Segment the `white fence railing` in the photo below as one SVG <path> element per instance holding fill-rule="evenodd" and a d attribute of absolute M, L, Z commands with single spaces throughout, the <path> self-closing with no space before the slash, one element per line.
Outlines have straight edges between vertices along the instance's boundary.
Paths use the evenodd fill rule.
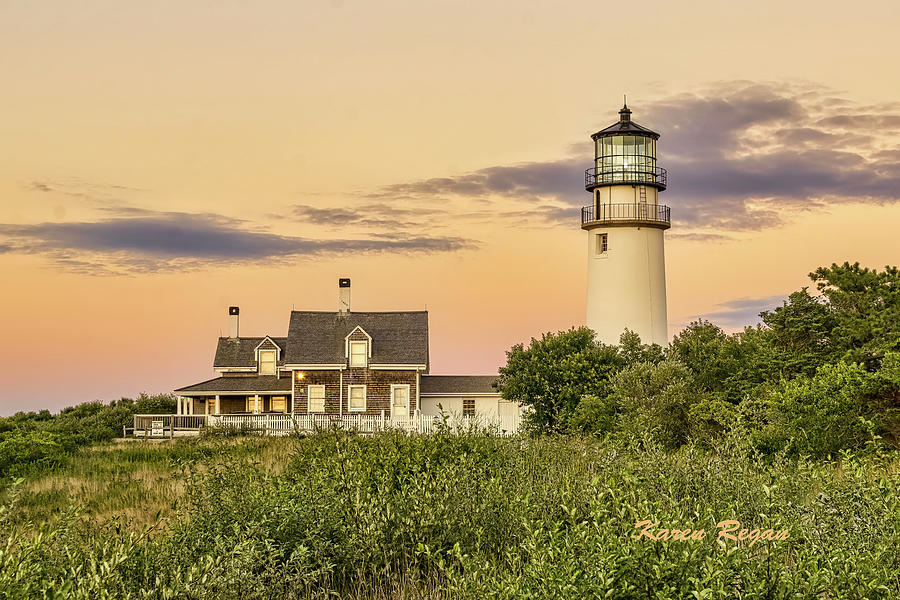
<path fill-rule="evenodd" d="M 284 435 L 293 432 L 311 432 L 334 429 L 348 430 L 363 433 L 372 433 L 386 431 L 401 431 L 423 434 L 430 434 L 442 429 L 457 433 L 471 431 L 489 432 L 501 435 L 511 435 L 517 433 L 521 425 L 521 416 L 517 414 L 508 415 L 468 416 L 451 415 L 441 416 L 419 414 L 412 416 L 393 417 L 382 415 L 330 415 L 254 414 L 248 415 L 134 415 L 134 433 L 139 436 L 160 437 L 172 437 L 185 434 L 190 431 L 197 432 L 204 428 L 232 429 L 250 432 L 258 432 L 270 435 Z"/>

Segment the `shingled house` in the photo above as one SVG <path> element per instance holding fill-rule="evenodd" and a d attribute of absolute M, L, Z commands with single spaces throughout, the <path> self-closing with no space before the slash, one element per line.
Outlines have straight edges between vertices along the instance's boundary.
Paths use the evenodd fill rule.
<path fill-rule="evenodd" d="M 350 280 L 339 279 L 340 303 L 337 312 L 291 311 L 287 336 L 242 337 L 239 333 L 239 307 L 229 307 L 229 336 L 218 339 L 213 366 L 219 377 L 177 389 L 179 415 L 248 415 L 271 414 L 350 416 L 355 415 L 395 419 L 443 413 L 491 418 L 520 414 L 518 405 L 503 400 L 493 388 L 494 376 L 429 376 L 428 312 L 424 311 L 376 312 L 352 312 L 349 305 Z"/>

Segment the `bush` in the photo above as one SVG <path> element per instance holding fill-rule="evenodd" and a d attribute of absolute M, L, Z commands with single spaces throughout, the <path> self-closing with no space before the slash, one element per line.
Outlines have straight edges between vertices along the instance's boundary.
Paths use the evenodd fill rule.
<path fill-rule="evenodd" d="M 246 461 L 201 464 L 184 480 L 188 496 L 175 519 L 150 532 L 128 532 L 116 521 L 97 525 L 68 514 L 57 526 L 17 527 L 10 508 L 0 509 L 0 598 L 220 598 L 224 599 L 327 598 L 567 599 L 572 598 L 868 598 L 876 600 L 899 597 L 900 533 L 894 522 L 900 505 L 900 477 L 889 456 L 842 454 L 840 461 L 765 459 L 739 451 L 706 452 L 689 443 L 676 452 L 631 448 L 579 437 L 502 438 L 479 435 L 406 436 L 391 433 L 364 438 L 331 433 L 293 438 L 294 454 L 278 475 Z M 734 518 L 747 528 L 787 529 L 789 538 L 779 541 L 716 541 L 716 522 Z M 706 529 L 703 542 L 640 539 L 635 524 L 647 518 L 661 523 L 660 527 Z M 256 452 L 279 440 L 247 440 Z M 173 453 L 186 443 L 172 444 Z"/>
<path fill-rule="evenodd" d="M 868 372 L 858 364 L 837 363 L 824 365 L 811 377 L 801 377 L 780 383 L 764 393 L 759 403 L 747 404 L 757 410 L 757 420 L 761 409 L 762 422 L 757 423 L 753 436 L 758 447 L 766 451 L 782 450 L 819 455 L 833 454 L 844 448 L 863 446 L 881 425 L 881 412 L 873 405 L 883 388 L 883 382 L 874 374 Z"/>
<path fill-rule="evenodd" d="M 38 472 L 62 463 L 82 447 L 99 442 L 108 441 L 123 434 L 123 427 L 131 425 L 134 414 L 174 413 L 175 401 L 171 395 L 150 396 L 143 394 L 136 401 L 126 398 L 106 404 L 99 402 L 88 402 L 63 409 L 58 415 L 51 415 L 49 411 L 43 410 L 37 413 L 19 413 L 7 418 L 0 418 L 0 484 L 9 476 Z"/>
<path fill-rule="evenodd" d="M 0 434 L 0 479 L 9 476 L 18 476 L 34 470 L 44 469 L 63 461 L 64 450 L 55 434 L 49 432 L 35 431 L 15 430 Z"/>

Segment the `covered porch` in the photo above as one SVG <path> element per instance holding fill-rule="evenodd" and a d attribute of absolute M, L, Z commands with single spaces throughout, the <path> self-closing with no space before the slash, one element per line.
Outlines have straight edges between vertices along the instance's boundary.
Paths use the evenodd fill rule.
<path fill-rule="evenodd" d="M 176 415 L 236 415 L 287 414 L 293 412 L 292 399 L 292 382 L 289 372 L 282 376 L 224 376 L 174 390 L 176 397 Z"/>

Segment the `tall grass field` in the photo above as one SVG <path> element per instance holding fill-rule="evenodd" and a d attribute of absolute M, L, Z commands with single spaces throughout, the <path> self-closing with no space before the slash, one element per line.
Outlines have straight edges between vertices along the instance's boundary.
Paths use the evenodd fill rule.
<path fill-rule="evenodd" d="M 391 434 L 364 437 L 343 433 L 322 433 L 308 436 L 182 439 L 160 443 L 106 443 L 82 449 L 74 461 L 9 483 L 0 496 L 0 598 L 228 598 L 255 599 L 308 598 L 560 598 L 871 598 L 900 598 L 900 463 L 895 454 L 874 448 L 823 458 L 761 456 L 735 435 L 713 451 L 688 444 L 675 451 L 660 449 L 649 439 L 613 442 L 577 437 L 494 437 L 481 434 L 414 436 Z"/>

